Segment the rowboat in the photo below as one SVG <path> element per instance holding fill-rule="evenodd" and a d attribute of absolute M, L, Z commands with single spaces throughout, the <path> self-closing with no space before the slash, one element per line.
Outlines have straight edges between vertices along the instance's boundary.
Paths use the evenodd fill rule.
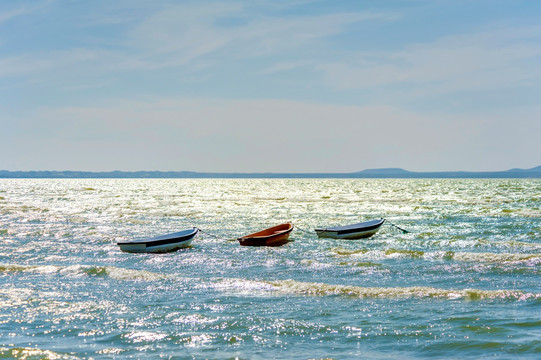
<path fill-rule="evenodd" d="M 349 225 L 324 228 L 319 228 L 315 229 L 316 232 L 319 238 L 351 239 L 367 238 L 375 234 L 383 224 L 385 221 L 385 219 L 376 219 L 378 220 L 373 220 Z"/>
<path fill-rule="evenodd" d="M 237 239 L 242 246 L 279 246 L 283 245 L 289 241 L 289 236 L 294 226 L 290 223 L 286 223 L 284 224 L 278 225 L 255 233 L 241 237 Z"/>
<path fill-rule="evenodd" d="M 145 239 L 139 239 L 128 241 L 121 241 L 117 242 L 121 250 L 125 252 L 136 253 L 159 253 L 175 251 L 181 248 L 188 247 L 199 230 L 199 229 L 195 227 L 191 229 L 178 232 Z"/>

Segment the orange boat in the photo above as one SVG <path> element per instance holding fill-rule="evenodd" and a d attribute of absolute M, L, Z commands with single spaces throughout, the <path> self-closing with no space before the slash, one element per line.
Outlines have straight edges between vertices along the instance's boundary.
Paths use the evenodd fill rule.
<path fill-rule="evenodd" d="M 290 234 L 293 229 L 293 225 L 290 223 L 287 223 L 269 228 L 252 234 L 241 237 L 237 239 L 242 246 L 280 246 L 290 241 L 288 239 Z"/>

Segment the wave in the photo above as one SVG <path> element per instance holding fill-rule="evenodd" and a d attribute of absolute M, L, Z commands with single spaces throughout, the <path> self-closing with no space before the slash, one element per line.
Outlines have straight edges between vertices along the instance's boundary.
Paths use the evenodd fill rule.
<path fill-rule="evenodd" d="M 7 264 L 0 264 L 0 273 L 15 273 L 20 272 L 24 273 L 47 274 L 59 274 L 75 276 L 80 276 L 84 275 L 91 276 L 102 276 L 117 280 L 133 280 L 154 281 L 167 278 L 169 276 L 144 270 L 139 270 L 109 266 L 74 265 L 68 266 L 46 265 L 29 265 Z"/>
<path fill-rule="evenodd" d="M 502 264 L 527 263 L 531 265 L 537 265 L 541 264 L 541 253 L 524 254 L 522 253 L 507 253 L 465 252 L 443 251 L 428 252 L 419 250 L 395 249 L 394 248 L 383 250 L 369 250 L 363 249 L 359 250 L 347 249 L 340 247 L 330 249 L 330 252 L 338 256 L 351 256 L 372 259 L 388 259 L 399 258 L 435 260 L 451 260 L 463 262 L 504 263 Z"/>
<path fill-rule="evenodd" d="M 6 264 L 0 264 L 0 273 L 30 272 L 44 274 L 51 273 L 55 273 L 59 271 L 59 267 L 51 265 L 28 265 Z"/>
<path fill-rule="evenodd" d="M 478 262 L 499 263 L 520 263 L 527 262 L 533 264 L 541 264 L 541 254 L 529 254 L 507 253 L 477 253 L 460 252 L 448 254 L 448 258 L 458 261 Z"/>
<path fill-rule="evenodd" d="M 399 287 L 366 287 L 350 285 L 344 285 L 297 281 L 292 279 L 271 281 L 263 280 L 251 280 L 239 278 L 218 278 L 211 281 L 212 287 L 219 291 L 235 292 L 243 295 L 256 296 L 260 295 L 267 296 L 269 292 L 277 292 L 283 294 L 290 294 L 320 296 L 331 296 L 335 295 L 360 298 L 431 298 L 477 300 L 491 299 L 520 300 L 541 299 L 541 293 L 526 292 L 518 290 L 492 290 L 470 289 L 447 289 L 425 286 Z M 123 281 L 157 281 L 167 279 L 179 279 L 178 276 L 157 273 L 145 270 L 140 270 L 108 266 L 73 265 L 69 266 L 45 265 L 34 265 L 0 264 L 0 274 L 17 273 L 44 274 L 75 276 L 103 277 Z M 196 282 L 205 288 L 210 285 L 204 278 Z M 363 264 L 359 266 L 380 265 L 372 263 Z"/>
<path fill-rule="evenodd" d="M 0 347 L 0 358 L 29 359 L 27 358 L 35 359 L 33 358 L 40 359 L 78 359 L 80 358 L 71 354 L 57 352 L 49 350 L 43 350 L 35 348 L 30 348 L 16 347 L 10 348 L 4 347 Z"/>
<path fill-rule="evenodd" d="M 83 270 L 86 274 L 91 275 L 106 276 L 113 279 L 118 280 L 136 280 L 153 281 L 160 280 L 168 278 L 168 276 L 163 274 L 155 273 L 150 271 L 144 270 L 139 270 L 116 267 L 109 266 L 101 267 L 83 267 Z"/>
<path fill-rule="evenodd" d="M 512 290 L 490 290 L 468 289 L 443 289 L 431 287 L 366 287 L 342 285 L 336 285 L 321 283 L 301 282 L 293 280 L 280 280 L 282 281 L 268 282 L 276 287 L 278 291 L 296 294 L 319 295 L 323 296 L 334 295 L 339 295 L 363 298 L 436 298 L 459 299 L 473 300 L 490 299 L 506 299 L 517 300 L 536 299 L 541 298 L 541 294 L 528 293 Z"/>
<path fill-rule="evenodd" d="M 528 293 L 512 290 L 490 290 L 468 289 L 443 289 L 431 287 L 366 287 L 306 282 L 301 282 L 293 280 L 283 280 L 279 281 L 272 281 L 267 283 L 275 286 L 277 291 L 295 294 L 302 294 L 322 296 L 335 295 L 349 296 L 363 298 L 436 298 L 459 299 L 473 300 L 490 299 L 512 299 L 517 300 L 536 299 L 541 298 L 541 294 Z"/>
<path fill-rule="evenodd" d="M 291 279 L 272 281 L 260 281 L 229 278 L 219 280 L 214 287 L 219 290 L 230 291 L 235 291 L 245 295 L 249 294 L 255 296 L 262 293 L 273 292 L 291 295 L 330 296 L 342 296 L 358 298 L 387 298 L 391 299 L 410 298 L 435 298 L 452 300 L 456 299 L 471 300 L 480 300 L 495 299 L 520 301 L 541 299 L 541 293 L 532 293 L 515 290 L 492 290 L 470 289 L 445 289 L 419 286 L 409 287 L 367 287 L 296 281 Z"/>

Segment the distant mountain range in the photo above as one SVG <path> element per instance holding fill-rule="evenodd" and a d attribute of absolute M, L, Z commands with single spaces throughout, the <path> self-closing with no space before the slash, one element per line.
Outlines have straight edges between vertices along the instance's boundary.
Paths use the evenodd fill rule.
<path fill-rule="evenodd" d="M 213 173 L 209 172 L 171 171 L 142 171 L 128 172 L 122 171 L 100 172 L 70 171 L 16 171 L 0 170 L 0 178 L 541 178 L 541 165 L 530 169 L 520 169 L 516 168 L 505 171 L 481 172 L 454 171 L 434 172 L 414 172 L 398 168 L 369 169 L 352 173 Z"/>

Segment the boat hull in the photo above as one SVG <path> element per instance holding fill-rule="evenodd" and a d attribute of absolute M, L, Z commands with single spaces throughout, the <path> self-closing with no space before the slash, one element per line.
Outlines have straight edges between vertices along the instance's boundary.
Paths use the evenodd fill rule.
<path fill-rule="evenodd" d="M 117 244 L 123 252 L 136 253 L 162 253 L 176 251 L 182 248 L 189 247 L 198 231 L 197 227 L 193 229 L 147 239 L 142 239 L 123 242 L 117 242 Z"/>
<path fill-rule="evenodd" d="M 293 224 L 288 223 L 269 228 L 256 233 L 244 236 L 238 239 L 240 245 L 245 246 L 265 246 L 272 247 L 281 246 L 289 242 L 289 236 L 293 229 Z"/>
<path fill-rule="evenodd" d="M 349 239 L 351 240 L 366 238 L 373 236 L 380 228 L 383 224 L 385 220 L 383 219 L 366 222 L 343 226 L 334 227 L 321 229 L 315 229 L 316 233 L 319 238 Z"/>

